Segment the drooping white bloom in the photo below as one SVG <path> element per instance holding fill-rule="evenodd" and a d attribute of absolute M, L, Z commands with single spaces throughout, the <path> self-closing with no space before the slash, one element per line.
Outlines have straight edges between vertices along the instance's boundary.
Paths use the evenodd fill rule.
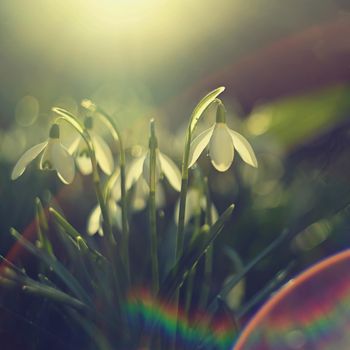
<path fill-rule="evenodd" d="M 75 170 L 74 160 L 65 147 L 60 142 L 59 128 L 58 124 L 52 124 L 48 140 L 42 143 L 35 145 L 24 153 L 17 162 L 11 174 L 11 179 L 14 180 L 21 176 L 24 172 L 29 163 L 39 156 L 42 153 L 39 166 L 41 170 L 55 170 L 63 183 L 68 184 L 74 180 Z"/>
<path fill-rule="evenodd" d="M 181 174 L 178 168 L 174 162 L 168 157 L 157 149 L 156 150 L 156 180 L 157 182 L 162 175 L 166 177 L 169 183 L 178 193 L 181 189 Z M 148 184 L 150 170 L 149 169 L 150 162 L 149 161 L 149 150 L 147 153 L 133 161 L 127 170 L 126 175 L 126 190 L 130 189 L 141 176 L 141 174 Z"/>
<path fill-rule="evenodd" d="M 136 212 L 142 210 L 146 207 L 149 194 L 149 187 L 147 182 L 143 176 L 140 176 L 134 183 L 135 185 L 131 200 L 131 209 Z M 111 190 L 111 196 L 117 203 L 121 198 L 120 175 L 115 180 L 115 181 L 110 184 Z M 165 197 L 164 190 L 161 184 L 158 182 L 156 186 L 156 204 L 157 208 L 163 207 L 165 203 Z"/>
<path fill-rule="evenodd" d="M 111 175 L 114 167 L 114 162 L 112 153 L 109 147 L 105 141 L 98 135 L 94 132 L 93 127 L 93 122 L 92 117 L 87 117 L 85 121 L 85 126 L 88 130 L 94 147 L 97 163 L 105 174 Z M 87 147 L 85 142 L 79 134 L 77 136 L 69 147 L 69 152 L 76 155 L 76 162 L 79 169 L 83 175 L 88 175 L 92 173 L 92 164 Z"/>
<path fill-rule="evenodd" d="M 95 235 L 97 232 L 101 236 L 103 236 L 102 217 L 101 209 L 99 205 L 96 205 L 92 210 L 88 218 L 87 225 L 87 233 L 90 235 Z M 114 200 L 110 199 L 107 203 L 107 206 L 111 220 L 111 225 L 118 227 L 121 231 L 122 223 L 122 218 L 121 209 Z"/>
<path fill-rule="evenodd" d="M 111 225 L 116 227 L 121 230 L 122 226 L 122 214 L 121 207 L 116 203 L 121 199 L 120 182 L 120 172 L 115 172 L 108 180 L 107 186 L 109 190 L 107 193 L 106 207 L 109 212 L 109 216 L 111 221 Z M 86 230 L 89 235 L 94 235 L 97 233 L 101 236 L 103 236 L 103 219 L 100 205 L 98 203 L 91 211 L 88 217 L 87 223 Z"/>
<path fill-rule="evenodd" d="M 206 210 L 206 200 L 205 196 L 201 193 L 199 189 L 195 188 L 190 188 L 187 193 L 186 200 L 184 224 L 187 225 L 191 218 L 197 215 Z M 212 203 L 210 208 L 211 216 L 211 221 L 214 223 L 218 220 L 218 213 L 214 205 Z M 179 214 L 180 200 L 178 200 L 175 207 L 174 215 L 174 219 L 177 225 Z"/>
<path fill-rule="evenodd" d="M 143 210 L 146 206 L 149 195 L 149 188 L 148 184 L 144 178 L 140 177 L 138 181 L 136 182 L 135 187 L 135 192 L 132 201 L 132 209 L 135 211 L 139 211 Z M 156 185 L 156 208 L 158 209 L 164 207 L 165 203 L 165 192 L 163 186 L 159 181 Z"/>
<path fill-rule="evenodd" d="M 229 169 L 234 159 L 234 151 L 236 150 L 244 161 L 248 164 L 254 167 L 258 166 L 257 160 L 254 151 L 249 143 L 242 135 L 228 127 L 226 123 L 226 113 L 222 103 L 219 102 L 217 111 L 216 122 L 214 125 L 197 136 L 191 143 L 189 162 L 189 167 L 191 167 L 197 160 L 205 148 L 208 146 L 210 159 L 213 165 L 217 170 L 223 172 Z"/>
<path fill-rule="evenodd" d="M 150 171 L 149 166 L 149 151 L 142 156 L 135 159 L 126 169 L 126 187 L 127 192 L 135 184 L 135 189 L 132 202 L 132 209 L 135 211 L 143 210 L 146 206 L 149 195 L 149 175 Z M 164 175 L 167 179 L 169 183 L 175 190 L 179 192 L 181 188 L 181 174 L 175 163 L 168 157 L 157 149 L 156 150 L 156 204 L 157 208 L 164 206 L 165 200 L 164 190 L 158 180 Z M 112 189 L 112 197 L 116 199 L 120 198 L 120 179 L 118 178 Z"/>

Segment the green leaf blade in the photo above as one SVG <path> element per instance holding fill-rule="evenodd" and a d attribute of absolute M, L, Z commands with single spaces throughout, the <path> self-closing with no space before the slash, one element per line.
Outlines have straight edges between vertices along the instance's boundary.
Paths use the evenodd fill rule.
<path fill-rule="evenodd" d="M 205 253 L 208 248 L 221 232 L 225 224 L 229 219 L 234 208 L 234 204 L 231 204 L 208 231 L 206 239 L 205 238 L 203 243 L 199 234 L 198 237 L 191 245 L 180 257 L 165 279 L 160 289 L 159 293 L 162 297 L 171 298 L 174 293 L 182 284 L 186 276 L 198 262 L 199 260 Z"/>

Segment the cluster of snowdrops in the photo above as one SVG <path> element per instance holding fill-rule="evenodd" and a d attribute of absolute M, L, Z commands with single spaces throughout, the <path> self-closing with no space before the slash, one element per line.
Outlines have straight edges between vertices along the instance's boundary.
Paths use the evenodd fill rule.
<path fill-rule="evenodd" d="M 149 256 L 151 280 L 147 282 L 154 297 L 171 300 L 176 307 L 179 301 L 179 291 L 187 276 L 190 281 L 186 289 L 186 311 L 190 309 L 194 275 L 199 258 L 205 256 L 205 273 L 210 273 L 212 266 L 212 244 L 232 212 L 234 205 L 229 206 L 221 216 L 215 215 L 209 189 L 199 194 L 189 186 L 190 170 L 203 152 L 207 148 L 213 166 L 220 172 L 227 171 L 231 167 L 236 150 L 245 163 L 253 167 L 258 166 L 255 154 L 250 144 L 242 135 L 228 127 L 226 123 L 226 109 L 218 97 L 225 89 L 220 86 L 202 98 L 191 114 L 186 133 L 181 169 L 166 155 L 159 150 L 154 121 L 150 120 L 149 148 L 143 155 L 127 163 L 122 135 L 116 126 L 115 120 L 90 100 L 82 100 L 84 120 L 59 107 L 53 107 L 54 116 L 47 140 L 32 147 L 23 154 L 14 167 L 10 178 L 14 180 L 21 176 L 32 161 L 39 158 L 39 169 L 55 171 L 63 183 L 70 184 L 74 179 L 77 167 L 82 175 L 91 175 L 98 203 L 88 218 L 87 232 L 90 236 L 98 233 L 103 237 L 105 252 L 97 250 L 58 212 L 50 206 L 49 211 L 58 224 L 70 238 L 67 243 L 77 249 L 84 269 L 90 266 L 89 278 L 85 281 L 83 274 L 75 277 L 58 261 L 52 248 L 46 220 L 39 199 L 37 203 L 38 233 L 42 241 L 38 249 L 12 228 L 11 232 L 16 239 L 53 270 L 75 297 L 56 287 L 46 278 L 40 283 L 32 279 L 12 264 L 5 279 L 13 280 L 13 271 L 17 271 L 15 280 L 26 290 L 66 304 L 78 310 L 90 310 L 92 325 L 107 324 L 121 323 L 120 334 L 114 329 L 109 333 L 104 330 L 106 339 L 110 339 L 111 344 L 118 342 L 123 346 L 138 342 L 134 326 L 126 325 L 122 306 L 127 299 L 126 295 L 133 285 L 130 265 L 129 216 L 128 191 L 142 192 L 142 201 L 149 211 Z M 157 218 L 158 184 L 161 178 L 166 178 L 168 183 L 180 194 L 176 212 L 177 223 L 174 267 L 162 278 L 160 274 Z M 189 209 L 200 206 L 205 214 L 205 224 L 192 232 L 191 246 L 184 237 L 190 214 Z M 116 166 L 110 147 L 96 131 L 94 127 L 100 121 L 107 126 L 118 149 L 118 166 Z M 216 122 L 209 128 L 193 138 L 197 124 L 209 106 L 216 107 Z M 60 136 L 60 123 L 68 123 L 76 132 L 76 136 L 68 147 L 62 144 Z M 88 294 L 80 287 L 85 284 L 94 286 L 93 293 L 101 297 L 104 313 L 95 310 Z M 152 339 L 161 339 L 155 329 L 160 326 L 157 319 L 152 321 L 148 328 Z M 202 309 L 210 308 L 208 288 L 203 288 L 202 299 Z M 179 330 L 176 319 L 170 338 L 177 340 Z M 92 337 L 97 345 L 100 338 L 96 336 L 95 328 L 89 328 Z M 227 293 L 237 281 L 231 281 L 224 288 Z M 210 332 L 204 335 L 216 344 Z M 105 271 L 95 262 L 104 263 Z M 104 340 L 98 347 L 105 349 Z M 206 231 L 208 235 L 197 235 Z M 95 278 L 90 277 L 93 271 Z M 102 287 L 101 283 L 110 286 Z M 127 333 L 123 327 L 129 328 Z"/>
<path fill-rule="evenodd" d="M 21 176 L 30 162 L 39 157 L 39 166 L 41 170 L 54 170 L 62 182 L 69 185 L 74 179 L 77 167 L 83 175 L 91 175 L 95 186 L 98 203 L 89 216 L 87 227 L 88 234 L 92 235 L 98 232 L 102 236 L 107 232 L 111 241 L 115 240 L 111 227 L 115 226 L 121 231 L 125 241 L 124 249 L 128 250 L 128 222 L 126 196 L 127 192 L 134 186 L 141 189 L 143 196 L 147 196 L 151 210 L 150 224 L 153 240 L 152 246 L 156 245 L 156 222 L 155 215 L 157 198 L 156 193 L 158 180 L 165 177 L 174 190 L 181 193 L 178 205 L 178 233 L 176 251 L 176 256 L 180 257 L 183 247 L 183 232 L 189 215 L 186 204 L 192 194 L 188 187 L 189 170 L 196 162 L 204 150 L 208 148 L 212 165 L 220 172 L 228 170 L 233 162 L 235 151 L 239 154 L 243 161 L 253 167 L 257 167 L 257 160 L 254 152 L 248 141 L 242 135 L 228 127 L 226 123 L 226 110 L 218 95 L 223 92 L 224 88 L 218 88 L 207 95 L 201 100 L 192 113 L 188 127 L 181 171 L 175 163 L 159 149 L 153 119 L 150 124 L 149 148 L 144 154 L 127 164 L 124 150 L 122 137 L 112 117 L 90 100 L 82 100 L 82 106 L 85 110 L 85 117 L 84 121 L 62 108 L 54 107 L 53 111 L 56 116 L 50 127 L 48 139 L 34 146 L 25 152 L 20 158 L 13 169 L 11 177 L 14 180 Z M 94 126 L 98 121 L 105 123 L 109 128 L 120 152 L 118 167 L 114 163 L 114 158 L 108 144 L 96 132 Z M 209 128 L 193 138 L 195 128 L 204 111 L 213 103 L 216 107 L 216 122 Z M 73 141 L 67 148 L 60 142 L 60 125 L 63 121 L 70 124 L 77 132 Z M 155 261 L 153 261 L 154 289 L 158 288 L 155 246 L 152 255 Z M 108 178 L 102 186 L 100 177 L 101 170 Z M 125 263 L 128 267 L 128 256 L 126 252 Z"/>
<path fill-rule="evenodd" d="M 51 126 L 48 139 L 34 146 L 25 152 L 20 158 L 13 169 L 11 177 L 14 180 L 21 176 L 30 162 L 40 156 L 39 166 L 41 170 L 55 170 L 63 183 L 70 184 L 74 178 L 77 166 L 82 175 L 89 175 L 93 173 L 93 162 L 96 161 L 102 172 L 111 177 L 108 186 L 111 193 L 108 197 L 107 206 L 114 224 L 120 229 L 122 225 L 122 210 L 118 203 L 121 199 L 121 194 L 129 190 L 135 185 L 142 201 L 149 193 L 150 167 L 150 150 L 124 167 L 125 175 L 124 183 L 121 182 L 121 169 L 115 166 L 112 153 L 107 143 L 94 131 L 94 113 L 101 117 L 109 124 L 114 122 L 90 100 L 83 100 L 82 105 L 88 111 L 83 124 L 70 113 L 60 108 L 53 108 L 54 112 L 59 116 Z M 190 144 L 190 151 L 186 166 L 189 168 L 193 166 L 205 148 L 208 148 L 212 164 L 217 170 L 222 172 L 229 169 L 233 161 L 235 150 L 247 164 L 257 168 L 257 160 L 251 145 L 242 135 L 228 127 L 226 123 L 226 112 L 223 104 L 218 98 L 214 98 L 210 103 L 215 103 L 217 107 L 216 123 L 193 139 Z M 155 178 L 156 182 L 164 176 L 175 191 L 181 192 L 181 172 L 175 163 L 166 155 L 160 151 L 156 144 L 155 149 Z M 77 135 L 67 148 L 60 141 L 60 132 L 59 123 L 62 118 L 68 121 L 77 129 Z M 97 233 L 103 235 L 101 207 L 97 205 L 89 216 L 87 231 L 90 235 Z M 117 137 L 118 147 L 121 142 L 121 136 L 118 132 Z M 93 151 L 95 160 L 91 158 L 90 151 Z M 156 139 L 155 133 L 150 137 Z M 113 131 L 117 130 L 114 126 Z"/>

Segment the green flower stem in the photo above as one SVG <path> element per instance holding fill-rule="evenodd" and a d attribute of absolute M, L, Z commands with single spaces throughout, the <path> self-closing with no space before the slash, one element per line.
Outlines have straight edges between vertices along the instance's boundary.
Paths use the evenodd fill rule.
<path fill-rule="evenodd" d="M 103 227 L 113 247 L 116 243 L 113 234 L 110 221 L 109 214 L 104 198 L 100 182 L 100 178 L 97 167 L 97 162 L 95 152 L 92 141 L 89 134 L 85 129 L 82 123 L 74 115 L 67 111 L 63 109 L 55 106 L 52 110 L 60 116 L 55 119 L 55 123 L 60 120 L 64 120 L 74 128 L 81 136 L 87 145 L 92 164 L 93 173 L 92 173 L 95 190 L 98 202 L 100 206 L 103 220 Z"/>
<path fill-rule="evenodd" d="M 111 223 L 108 210 L 100 183 L 99 177 L 97 180 L 95 176 L 94 177 L 94 185 L 97 199 L 99 203 L 101 209 L 101 213 L 103 218 L 103 223 L 102 221 L 103 226 L 103 230 L 107 233 L 107 237 L 109 237 L 110 243 L 115 247 L 116 243 L 111 226 Z"/>
<path fill-rule="evenodd" d="M 185 145 L 183 156 L 182 165 L 182 177 L 180 197 L 179 214 L 177 235 L 176 250 L 176 258 L 179 258 L 182 254 L 183 250 L 184 236 L 184 223 L 185 215 L 186 199 L 188 187 L 188 176 L 189 172 L 188 170 L 190 150 L 192 135 L 198 121 L 201 117 L 203 113 L 212 102 L 215 101 L 216 97 L 226 89 L 223 87 L 219 87 L 206 95 L 198 104 L 192 112 L 187 130 Z"/>
<path fill-rule="evenodd" d="M 183 251 L 184 235 L 184 226 L 186 203 L 186 197 L 188 189 L 188 172 L 189 150 L 189 146 L 188 149 L 186 148 L 183 160 L 182 171 L 181 191 L 180 194 L 179 215 L 177 232 L 176 251 L 176 260 L 181 256 Z M 190 141 L 186 143 L 190 146 Z"/>
<path fill-rule="evenodd" d="M 149 156 L 149 186 L 150 190 L 149 199 L 149 218 L 150 222 L 151 244 L 152 275 L 152 290 L 155 295 L 158 292 L 159 286 L 159 274 L 158 263 L 157 248 L 158 244 L 157 239 L 156 209 L 156 161 L 157 139 L 155 133 L 155 126 L 153 118 L 150 123 Z"/>
<path fill-rule="evenodd" d="M 185 311 L 188 316 L 190 311 L 192 297 L 193 293 L 194 281 L 197 271 L 197 265 L 190 270 L 187 280 L 187 283 L 185 303 Z M 200 204 L 198 201 L 194 217 L 194 224 L 193 233 L 190 241 L 190 245 L 197 239 L 198 234 L 201 234 L 201 211 Z M 201 174 L 199 168 L 195 170 L 194 174 L 195 176 L 195 184 L 198 188 L 199 191 L 202 191 L 201 184 Z"/>
<path fill-rule="evenodd" d="M 210 244 L 205 254 L 204 269 L 204 280 L 205 284 L 203 287 L 201 295 L 199 304 L 202 309 L 205 309 L 208 301 L 210 289 L 211 280 L 213 264 L 213 244 Z M 204 188 L 206 199 L 206 212 L 205 219 L 206 223 L 210 228 L 212 225 L 212 205 L 210 193 L 208 185 L 208 178 L 206 177 L 203 182 L 204 182 Z"/>
<path fill-rule="evenodd" d="M 196 126 L 196 125 L 202 114 L 207 108 L 216 98 L 220 94 L 226 89 L 223 87 L 219 87 L 206 95 L 197 105 L 193 111 L 191 115 L 187 130 L 185 145 L 183 156 L 182 165 L 182 176 L 180 197 L 179 208 L 179 215 L 177 233 L 176 247 L 175 250 L 176 260 L 178 260 L 183 253 L 184 235 L 184 226 L 185 215 L 186 201 L 188 186 L 188 173 L 189 175 L 188 167 L 189 163 L 190 147 L 192 138 L 192 134 Z M 174 303 L 177 307 L 179 299 L 179 290 L 176 290 L 174 298 Z M 174 341 L 170 346 L 171 350 L 175 348 L 176 336 L 175 334 Z"/>
<path fill-rule="evenodd" d="M 108 242 L 105 246 L 107 255 L 112 267 L 112 275 L 115 282 L 114 285 L 114 290 L 116 294 L 118 307 L 121 308 L 123 299 L 119 277 L 117 270 L 118 267 L 117 258 L 115 251 L 116 242 L 113 233 L 110 220 L 109 213 L 101 186 L 100 179 L 97 166 L 97 162 L 93 145 L 90 135 L 85 129 L 82 123 L 73 115 L 67 111 L 57 107 L 52 110 L 61 116 L 56 119 L 57 122 L 61 119 L 65 120 L 68 123 L 75 128 L 77 132 L 81 135 L 87 145 L 92 164 L 93 173 L 92 175 L 97 199 L 101 209 L 103 229 L 106 234 Z"/>
<path fill-rule="evenodd" d="M 193 268 L 189 273 L 188 277 L 187 278 L 187 286 L 185 302 L 185 311 L 187 316 L 191 315 L 190 314 L 190 310 L 193 292 L 194 281 L 197 269 L 195 268 Z"/>
<path fill-rule="evenodd" d="M 54 255 L 51 243 L 47 235 L 48 235 L 48 227 L 47 214 L 47 210 L 44 210 L 44 209 L 41 202 L 39 198 L 35 198 L 35 206 L 36 210 L 35 214 L 38 236 L 39 240 L 40 248 L 46 251 L 49 255 L 54 256 Z"/>
<path fill-rule="evenodd" d="M 126 165 L 125 156 L 125 151 L 121 134 L 118 129 L 114 121 L 109 114 L 105 112 L 102 108 L 96 106 L 96 110 L 97 114 L 106 125 L 109 129 L 111 133 L 113 138 L 119 149 L 120 157 L 120 178 L 121 192 L 122 226 L 122 236 L 121 253 L 123 254 L 123 258 L 128 277 L 130 277 L 129 248 L 129 232 L 127 210 L 126 185 L 126 180 L 125 169 Z"/>

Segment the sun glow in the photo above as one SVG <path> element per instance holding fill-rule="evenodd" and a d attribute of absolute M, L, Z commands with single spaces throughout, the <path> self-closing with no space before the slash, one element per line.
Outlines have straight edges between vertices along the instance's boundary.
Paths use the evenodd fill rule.
<path fill-rule="evenodd" d="M 79 74 L 83 71 L 89 72 L 96 71 L 101 76 L 105 70 L 124 72 L 127 68 L 134 72 L 148 72 L 152 69 L 159 71 L 159 66 L 165 62 L 169 63 L 189 53 L 194 53 L 193 46 L 197 40 L 202 41 L 206 35 L 214 36 L 219 29 L 219 24 L 229 16 L 224 5 L 220 6 L 213 14 L 211 7 L 203 5 L 200 0 L 189 1 L 151 0 L 65 0 L 58 1 L 46 0 L 35 0 L 24 3 L 20 0 L 6 1 L 2 6 L 3 15 L 8 18 L 6 31 L 11 34 L 11 41 L 16 49 L 23 52 L 28 57 L 45 61 L 49 66 L 53 66 L 58 69 L 69 66 Z M 204 18 L 210 18 L 210 21 L 203 21 Z M 200 22 L 200 26 L 192 25 Z"/>

